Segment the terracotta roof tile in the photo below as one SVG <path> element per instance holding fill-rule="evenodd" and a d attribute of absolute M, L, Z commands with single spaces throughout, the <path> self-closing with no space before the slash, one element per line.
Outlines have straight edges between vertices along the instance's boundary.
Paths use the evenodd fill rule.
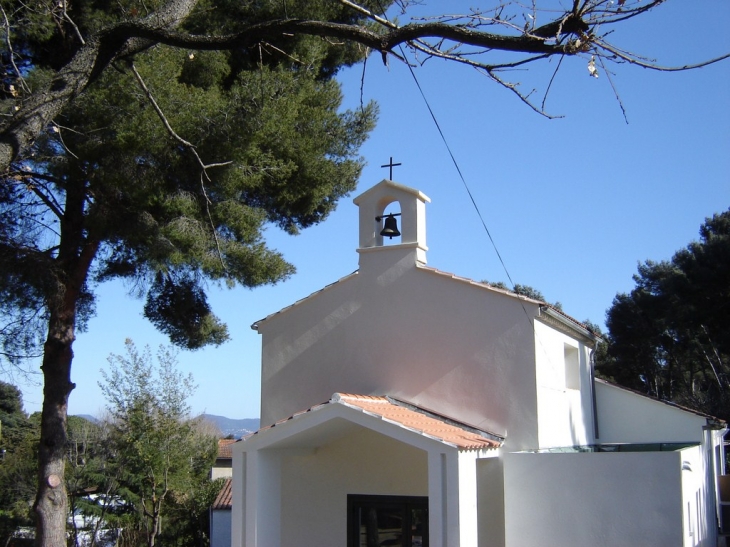
<path fill-rule="evenodd" d="M 218 439 L 218 453 L 217 458 L 222 459 L 231 459 L 232 457 L 231 445 L 237 441 L 234 439 Z"/>
<path fill-rule="evenodd" d="M 362 410 L 398 424 L 406 428 L 455 446 L 463 450 L 498 448 L 502 444 L 492 436 L 488 434 L 450 420 L 436 418 L 415 406 L 404 404 L 387 397 L 366 396 L 340 393 L 333 396 L 332 402 L 339 402 Z"/>
<path fill-rule="evenodd" d="M 224 483 L 223 486 L 215 500 L 212 506 L 212 510 L 222 510 L 231 509 L 232 505 L 232 478 L 227 478 Z"/>
<path fill-rule="evenodd" d="M 339 404 L 362 411 L 423 435 L 454 446 L 461 450 L 490 449 L 500 447 L 503 441 L 501 437 L 469 426 L 442 416 L 438 416 L 414 405 L 393 399 L 389 397 L 335 393 L 329 401 L 299 412 L 274 424 L 263 428 L 249 436 L 258 435 L 270 429 L 308 413 L 313 412 L 332 404 Z"/>

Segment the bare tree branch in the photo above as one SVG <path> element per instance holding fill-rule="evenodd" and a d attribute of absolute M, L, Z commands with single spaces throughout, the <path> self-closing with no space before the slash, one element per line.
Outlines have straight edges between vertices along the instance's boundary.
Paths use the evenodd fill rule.
<path fill-rule="evenodd" d="M 657 71 L 668 72 L 686 71 L 704 67 L 717 63 L 730 58 L 730 53 L 725 54 L 699 63 L 683 65 L 674 67 L 657 65 L 657 64 L 641 60 L 638 56 L 632 56 L 597 38 L 595 42 L 597 46 L 604 50 L 613 54 L 618 58 L 625 62 L 645 68 Z"/>
<path fill-rule="evenodd" d="M 610 72 L 605 65 L 603 58 L 599 57 L 599 62 L 606 76 L 613 91 L 617 101 L 621 109 L 626 124 L 628 124 L 628 116 L 625 108 L 621 99 L 617 88 L 614 83 Z"/>
<path fill-rule="evenodd" d="M 359 25 L 313 20 L 282 19 L 242 25 L 236 33 L 225 35 L 202 34 L 193 35 L 178 31 L 178 26 L 190 13 L 198 0 L 169 0 L 161 9 L 142 19 L 115 24 L 85 38 L 77 36 L 84 44 L 66 66 L 59 70 L 48 88 L 33 93 L 0 132 L 0 172 L 7 171 L 10 163 L 25 152 L 60 111 L 69 104 L 114 61 L 127 58 L 156 44 L 191 50 L 233 50 L 259 46 L 265 42 L 270 48 L 281 37 L 295 35 L 306 35 L 357 43 L 381 54 L 385 60 L 389 54 L 405 60 L 394 52 L 394 48 L 405 45 L 427 56 L 465 64 L 485 71 L 491 79 L 516 93 L 520 99 L 542 114 L 542 110 L 529 102 L 529 96 L 519 92 L 517 85 L 495 76 L 495 71 L 537 61 L 554 56 L 573 56 L 587 53 L 616 62 L 624 62 L 661 71 L 679 71 L 702 67 L 730 58 L 730 53 L 707 61 L 675 67 L 659 66 L 608 43 L 605 38 L 609 33 L 597 34 L 600 28 L 640 16 L 667 0 L 613 2 L 606 0 L 573 0 L 563 12 L 538 12 L 551 18 L 546 24 L 536 25 L 538 11 L 534 1 L 525 27 L 518 27 L 514 16 L 503 12 L 508 5 L 520 7 L 517 3 L 499 2 L 489 14 L 476 10 L 464 15 L 445 15 L 430 21 L 414 22 L 400 26 L 350 0 L 337 0 L 340 4 L 366 17 L 378 25 L 375 29 Z M 524 54 L 524 58 L 512 61 L 484 59 L 495 52 Z"/>
<path fill-rule="evenodd" d="M 30 91 L 21 74 L 20 71 L 15 62 L 15 56 L 11 40 L 11 30 L 10 23 L 4 8 L 0 5 L 0 11 L 3 17 L 3 26 L 5 33 L 5 41 L 9 56 L 9 60 L 18 81 L 25 91 Z"/>

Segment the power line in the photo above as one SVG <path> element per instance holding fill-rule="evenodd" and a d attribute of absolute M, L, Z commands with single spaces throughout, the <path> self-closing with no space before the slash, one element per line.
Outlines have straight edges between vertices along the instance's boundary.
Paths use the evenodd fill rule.
<path fill-rule="evenodd" d="M 468 185 L 457 161 L 436 117 L 411 65 L 408 61 L 405 52 L 401 46 L 399 46 L 400 52 L 408 67 L 412 77 L 424 101 L 432 119 L 447 150 L 473 206 L 488 237 L 508 279 L 512 288 L 514 288 L 515 284 L 498 249 L 496 244 L 489 230 L 478 206 Z"/>

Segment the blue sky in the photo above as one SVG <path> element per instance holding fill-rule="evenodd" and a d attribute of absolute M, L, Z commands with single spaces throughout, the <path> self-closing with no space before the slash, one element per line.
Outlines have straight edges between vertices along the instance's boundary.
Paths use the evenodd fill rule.
<path fill-rule="evenodd" d="M 631 289 L 638 262 L 665 259 L 697 237 L 699 227 L 706 217 L 730 208 L 730 60 L 691 72 L 661 73 L 630 66 L 613 66 L 612 81 L 627 113 L 628 125 L 604 70 L 597 79 L 589 77 L 586 57 L 564 60 L 547 99 L 546 111 L 564 118 L 548 120 L 531 111 L 513 96 L 472 69 L 431 60 L 415 72 L 513 281 L 535 287 L 551 302 L 560 301 L 565 312 L 579 320 L 589 319 L 602 325 L 614 295 Z M 250 290 L 211 289 L 210 301 L 217 315 L 228 324 L 232 340 L 221 347 L 179 354 L 180 369 L 192 373 L 199 387 L 191 401 L 192 410 L 248 419 L 259 415 L 260 337 L 249 325 L 357 269 L 357 211 L 351 199 L 386 177 L 389 157 L 402 164 L 394 170 L 393 180 L 421 190 L 432 199 L 427 209 L 428 265 L 478 280 L 509 281 L 408 69 L 395 59 L 385 68 L 378 54 L 368 59 L 363 96 L 380 104 L 380 122 L 360 152 L 367 162 L 357 190 L 323 223 L 293 238 L 271 228 L 266 239 L 297 267 L 297 274 L 281 285 Z M 725 0 L 670 0 L 656 11 L 616 29 L 612 42 L 670 67 L 692 63 L 730 51 L 730 36 L 725 27 L 730 17 L 730 3 Z M 69 413 L 99 415 L 105 404 L 97 384 L 109 353 L 122 353 L 125 339 L 154 348 L 167 342 L 141 315 L 143 302 L 128 297 L 122 283 L 100 286 L 97 314 L 77 340 L 72 377 L 77 386 L 70 396 Z M 544 90 L 556 66 L 557 60 L 513 74 L 525 89 Z M 346 108 L 358 107 L 362 65 L 341 74 Z M 39 411 L 43 399 L 39 383 L 21 383 L 26 411 Z M 449 10 L 455 13 L 471 3 L 449 2 Z M 439 2 L 431 2 L 430 12 L 438 12 Z"/>

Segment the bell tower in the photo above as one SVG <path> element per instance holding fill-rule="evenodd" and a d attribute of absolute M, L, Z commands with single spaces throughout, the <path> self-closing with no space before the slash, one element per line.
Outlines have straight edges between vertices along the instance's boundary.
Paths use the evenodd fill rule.
<path fill-rule="evenodd" d="M 360 269 L 362 270 L 368 260 L 367 256 L 384 253 L 398 260 L 412 255 L 414 262 L 426 263 L 426 235 L 425 204 L 431 200 L 421 192 L 386 179 L 358 196 L 353 201 L 359 208 L 359 239 Z M 385 238 L 381 233 L 390 234 L 400 220 L 400 235 L 393 235 L 394 243 L 386 245 Z M 400 212 L 391 217 L 386 211 L 389 206 L 397 203 L 400 207 Z"/>

